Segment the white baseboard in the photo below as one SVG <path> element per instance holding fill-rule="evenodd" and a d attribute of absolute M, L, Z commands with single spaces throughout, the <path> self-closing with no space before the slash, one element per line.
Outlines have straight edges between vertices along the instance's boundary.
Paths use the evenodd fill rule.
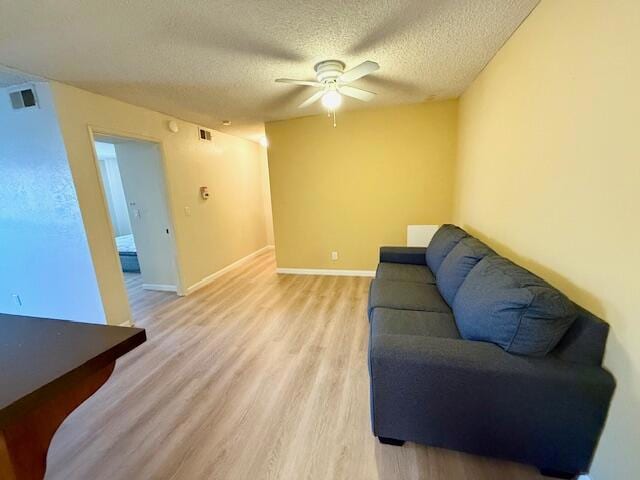
<path fill-rule="evenodd" d="M 271 244 L 264 247 L 234 262 L 218 271 L 206 277 L 187 288 L 184 295 L 188 295 L 205 286 L 213 281 L 217 278 L 231 270 L 238 267 L 264 252 L 275 248 Z"/>
<path fill-rule="evenodd" d="M 580 475 L 578 478 L 578 480 L 591 480 L 590 476 L 588 475 Z"/>
<path fill-rule="evenodd" d="M 177 288 L 175 285 L 157 284 L 146 284 L 142 283 L 142 288 L 146 290 L 164 291 L 171 292 L 177 292 Z"/>
<path fill-rule="evenodd" d="M 126 320 L 117 325 L 117 326 L 122 327 L 133 327 L 135 326 L 132 321 L 128 320 Z"/>
<path fill-rule="evenodd" d="M 276 271 L 279 274 L 309 275 L 345 276 L 370 277 L 375 277 L 375 271 L 371 270 L 353 270 L 331 269 L 311 269 L 289 268 L 277 268 Z"/>

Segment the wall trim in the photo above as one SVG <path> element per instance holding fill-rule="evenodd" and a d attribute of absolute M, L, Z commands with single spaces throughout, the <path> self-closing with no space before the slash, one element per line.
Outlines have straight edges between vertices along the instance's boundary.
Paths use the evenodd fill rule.
<path fill-rule="evenodd" d="M 130 320 L 126 320 L 122 322 L 116 325 L 116 326 L 121 327 L 133 327 L 135 326 L 133 322 Z"/>
<path fill-rule="evenodd" d="M 185 290 L 184 295 L 188 295 L 205 286 L 229 271 L 234 269 L 249 261 L 255 257 L 267 251 L 273 250 L 275 246 L 267 245 L 258 250 L 238 260 L 207 276 L 190 286 Z"/>
<path fill-rule="evenodd" d="M 578 480 L 591 480 L 590 476 L 585 474 L 578 476 Z"/>
<path fill-rule="evenodd" d="M 175 285 L 161 284 L 147 284 L 143 283 L 142 288 L 146 290 L 162 291 L 173 292 L 177 292 L 177 288 Z"/>
<path fill-rule="evenodd" d="M 367 277 L 375 277 L 375 270 L 354 270 L 332 269 L 313 269 L 291 268 L 276 268 L 276 273 L 281 274 L 308 275 L 346 276 Z"/>

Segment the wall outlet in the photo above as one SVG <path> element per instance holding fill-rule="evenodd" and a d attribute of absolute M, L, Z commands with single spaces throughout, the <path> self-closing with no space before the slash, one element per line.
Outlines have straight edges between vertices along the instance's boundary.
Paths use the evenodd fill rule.
<path fill-rule="evenodd" d="M 15 305 L 19 307 L 23 306 L 22 305 L 22 301 L 19 295 L 17 294 L 12 294 L 11 296 Z"/>
<path fill-rule="evenodd" d="M 331 253 L 331 257 L 332 261 L 337 261 L 338 259 L 338 252 L 336 251 L 332 251 Z"/>

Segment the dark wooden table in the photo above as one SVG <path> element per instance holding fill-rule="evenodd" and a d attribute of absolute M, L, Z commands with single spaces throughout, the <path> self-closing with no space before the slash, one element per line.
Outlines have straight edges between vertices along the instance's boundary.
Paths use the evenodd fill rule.
<path fill-rule="evenodd" d="M 45 475 L 47 450 L 54 433 L 67 416 L 105 383 L 113 371 L 116 359 L 135 348 L 146 340 L 145 330 L 141 329 L 89 324 L 39 318 L 0 314 L 0 480 L 21 480 L 42 479 Z"/>

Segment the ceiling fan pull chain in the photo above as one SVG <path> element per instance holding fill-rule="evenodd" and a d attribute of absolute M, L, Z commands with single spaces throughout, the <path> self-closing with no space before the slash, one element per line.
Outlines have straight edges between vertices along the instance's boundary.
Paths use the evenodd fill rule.
<path fill-rule="evenodd" d="M 336 112 L 334 109 L 333 114 L 333 127 L 336 128 Z"/>

